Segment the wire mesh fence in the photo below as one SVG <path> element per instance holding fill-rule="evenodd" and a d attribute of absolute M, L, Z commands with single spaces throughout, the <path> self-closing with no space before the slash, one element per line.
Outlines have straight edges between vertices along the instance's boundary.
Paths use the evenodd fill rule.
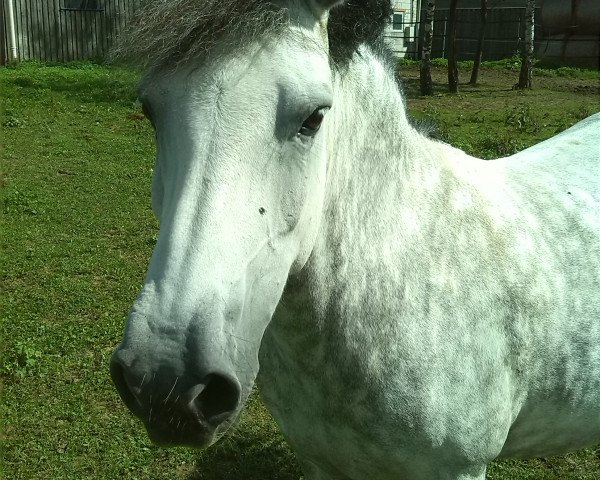
<path fill-rule="evenodd" d="M 129 20 L 141 7 L 142 0 L 0 0 L 0 64 L 5 64 L 8 58 L 7 5 L 9 1 L 14 4 L 14 13 L 17 60 L 35 59 L 45 61 L 57 62 L 103 58 Z M 568 64 L 573 62 L 589 66 L 598 66 L 600 62 L 600 24 L 597 36 L 554 33 L 542 28 L 540 9 L 537 9 L 535 31 L 536 57 L 541 58 L 554 58 L 560 63 Z M 496 60 L 510 57 L 519 52 L 524 32 L 524 7 L 497 7 L 489 10 L 483 46 L 483 60 Z M 386 32 L 388 42 L 398 56 L 420 59 L 423 36 L 422 22 L 408 22 L 399 24 L 393 21 Z M 457 15 L 456 45 L 459 60 L 471 60 L 475 57 L 480 26 L 480 8 L 458 8 Z M 432 58 L 445 58 L 448 52 L 449 9 L 436 9 L 434 20 Z M 420 15 L 421 21 L 426 17 L 424 11 Z"/>
<path fill-rule="evenodd" d="M 577 35 L 575 25 L 571 31 L 553 31 L 541 23 L 541 12 L 539 7 L 536 11 L 536 18 L 534 35 L 535 41 L 535 56 L 550 63 L 579 65 L 590 67 L 600 67 L 600 21 L 598 25 L 598 35 Z M 482 54 L 483 60 L 498 60 L 514 56 L 521 51 L 525 24 L 525 9 L 518 7 L 490 8 L 486 23 Z M 481 22 L 479 8 L 458 8 L 457 13 L 456 46 L 459 60 L 475 60 Z M 420 60 L 424 29 L 421 22 L 406 22 L 403 26 L 403 35 L 395 31 L 388 32 L 388 42 L 397 55 Z M 446 58 L 448 54 L 449 20 L 449 9 L 435 10 L 431 58 Z M 425 18 L 425 12 L 421 13 L 421 21 Z"/>

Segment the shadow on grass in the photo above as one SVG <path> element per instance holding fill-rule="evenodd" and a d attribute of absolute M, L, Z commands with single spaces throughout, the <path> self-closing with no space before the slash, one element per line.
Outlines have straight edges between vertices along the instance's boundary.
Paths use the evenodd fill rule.
<path fill-rule="evenodd" d="M 402 76 L 402 72 L 399 72 L 400 83 L 402 87 L 402 90 L 405 96 L 409 98 L 417 98 L 421 96 L 420 89 L 420 80 L 417 78 L 407 78 Z M 448 93 L 448 88 L 447 84 L 440 82 L 432 82 L 434 94 L 441 93 Z"/>
<path fill-rule="evenodd" d="M 473 93 L 508 92 L 513 91 L 511 87 L 507 85 L 499 86 L 479 83 L 475 85 L 473 85 L 466 83 L 461 83 L 459 86 L 459 93 Z M 407 98 L 418 98 L 422 96 L 420 92 L 420 82 L 419 78 L 406 77 L 402 76 L 402 72 L 400 72 L 400 82 L 403 88 L 403 92 Z M 449 92 L 447 83 L 433 81 L 433 96 L 446 95 L 454 95 Z"/>
<path fill-rule="evenodd" d="M 263 434 L 253 436 L 239 437 L 226 440 L 203 453 L 197 462 L 194 471 L 186 480 L 230 480 L 234 479 L 255 480 L 297 480 L 303 476 L 293 455 L 278 433 L 272 438 Z M 596 480 L 600 459 L 600 449 L 588 449 L 563 456 L 523 460 L 507 459 L 496 461 L 489 465 L 487 477 L 491 480 Z"/>
<path fill-rule="evenodd" d="M 581 450 L 564 455 L 545 458 L 536 458 L 523 460 L 513 459 L 507 459 L 497 460 L 488 466 L 487 479 L 494 480 L 598 480 L 600 469 L 600 446 L 593 448 Z"/>
<path fill-rule="evenodd" d="M 301 476 L 301 472 L 294 455 L 283 438 L 275 422 L 263 405 L 256 390 L 249 399 L 245 410 L 239 423 L 232 432 L 215 445 L 200 453 L 193 472 L 189 475 L 187 480 L 229 480 L 233 479 L 254 480 L 298 480 Z"/>
<path fill-rule="evenodd" d="M 243 438 L 236 436 L 236 438 L 225 440 L 202 453 L 196 463 L 194 470 L 187 480 L 229 480 L 233 479 L 256 480 L 298 480 L 301 476 L 301 472 L 291 451 L 279 435 L 269 438 L 263 435 L 249 436 Z"/>

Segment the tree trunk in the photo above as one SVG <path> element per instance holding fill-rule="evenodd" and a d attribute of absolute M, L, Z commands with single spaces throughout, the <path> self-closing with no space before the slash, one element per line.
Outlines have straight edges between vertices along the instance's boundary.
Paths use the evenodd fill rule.
<path fill-rule="evenodd" d="M 7 64 L 6 45 L 5 25 L 4 12 L 4 7 L 3 2 L 0 2 L 0 66 L 3 66 Z"/>
<path fill-rule="evenodd" d="M 421 95 L 433 95 L 433 86 L 431 76 L 431 56 L 433 33 L 433 23 L 435 8 L 435 0 L 428 0 L 427 4 L 426 17 L 424 24 L 424 38 L 422 48 L 422 56 L 420 68 L 420 87 Z"/>
<path fill-rule="evenodd" d="M 532 69 L 533 61 L 534 39 L 534 26 L 535 0 L 526 0 L 525 25 L 525 39 L 523 43 L 521 58 L 521 68 L 518 82 L 514 87 L 518 89 L 532 88 Z"/>
<path fill-rule="evenodd" d="M 481 0 L 480 21 L 480 27 L 479 31 L 477 47 L 475 55 L 473 68 L 471 73 L 470 84 L 473 85 L 477 84 L 478 76 L 481 63 L 485 32 L 487 20 L 488 12 L 488 7 L 487 0 Z"/>
<path fill-rule="evenodd" d="M 448 45 L 449 49 L 448 54 L 448 81 L 449 91 L 452 93 L 458 93 L 458 87 L 459 83 L 457 61 L 456 43 L 457 15 L 456 10 L 457 8 L 458 0 L 451 0 L 449 8 L 449 34 Z"/>

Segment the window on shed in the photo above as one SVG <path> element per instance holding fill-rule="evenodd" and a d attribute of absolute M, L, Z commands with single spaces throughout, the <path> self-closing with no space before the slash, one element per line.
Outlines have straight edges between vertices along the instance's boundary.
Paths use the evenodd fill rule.
<path fill-rule="evenodd" d="M 403 30 L 403 23 L 404 25 L 403 18 L 403 13 L 400 13 L 394 12 L 392 18 L 392 29 L 395 31 L 399 31 Z"/>
<path fill-rule="evenodd" d="M 74 11 L 93 11 L 100 12 L 104 10 L 101 0 L 65 0 L 63 10 Z"/>

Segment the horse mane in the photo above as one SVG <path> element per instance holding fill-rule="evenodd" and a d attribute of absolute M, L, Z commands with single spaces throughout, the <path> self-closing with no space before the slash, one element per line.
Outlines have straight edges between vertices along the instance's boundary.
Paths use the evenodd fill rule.
<path fill-rule="evenodd" d="M 367 44 L 376 52 L 383 52 L 383 34 L 392 12 L 391 0 L 348 0 L 331 11 L 328 26 L 328 32 L 330 48 L 330 57 L 333 63 L 338 66 L 346 66 L 362 44 Z"/>
<path fill-rule="evenodd" d="M 170 68 L 192 59 L 206 57 L 220 47 L 220 51 L 232 51 L 239 49 L 264 36 L 275 37 L 282 35 L 289 21 L 285 10 L 269 1 L 261 0 L 146 0 L 111 52 L 110 59 L 114 62 L 127 64 L 144 70 Z M 379 45 L 391 11 L 391 0 L 348 0 L 331 10 L 328 26 L 331 63 L 337 66 L 346 66 L 362 44 Z"/>

